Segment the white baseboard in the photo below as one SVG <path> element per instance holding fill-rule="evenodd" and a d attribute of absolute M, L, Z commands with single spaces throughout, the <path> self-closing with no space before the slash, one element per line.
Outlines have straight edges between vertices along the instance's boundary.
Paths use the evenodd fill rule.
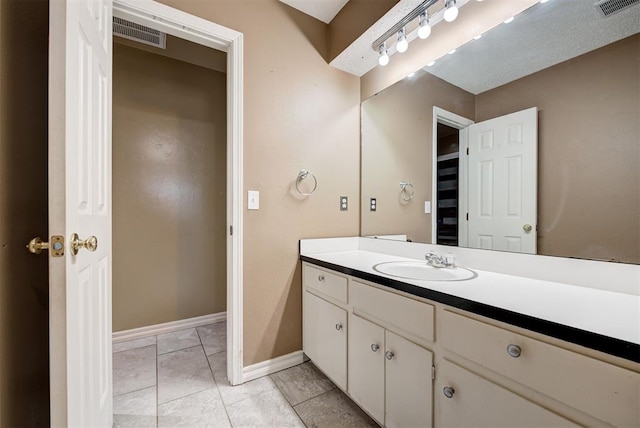
<path fill-rule="evenodd" d="M 113 333 L 112 338 L 113 343 L 117 343 L 130 340 L 186 329 L 211 324 L 211 323 L 225 321 L 227 318 L 227 312 L 219 312 L 219 313 L 202 316 L 142 327 Z"/>
<path fill-rule="evenodd" d="M 272 359 L 248 366 L 243 368 L 243 382 L 247 382 L 297 365 L 304 362 L 304 355 L 302 350 L 300 350 Z"/>

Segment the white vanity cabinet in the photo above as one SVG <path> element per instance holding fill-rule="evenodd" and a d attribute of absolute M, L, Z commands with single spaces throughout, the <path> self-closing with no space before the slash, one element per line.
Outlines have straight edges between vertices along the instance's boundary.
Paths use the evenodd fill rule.
<path fill-rule="evenodd" d="M 341 389 L 346 390 L 347 386 L 347 331 L 348 323 L 346 306 L 347 286 L 347 281 L 344 277 L 309 266 L 305 266 L 303 270 L 303 349 L 306 355 Z"/>
<path fill-rule="evenodd" d="M 446 350 L 484 368 L 482 372 L 495 379 L 506 378 L 611 425 L 622 427 L 640 427 L 640 375 L 636 372 L 611 364 L 480 321 L 448 310 L 443 310 L 439 319 L 440 335 L 439 344 Z M 447 369 L 438 367 L 438 402 L 442 402 L 443 409 L 449 409 L 448 400 L 442 394 L 441 376 L 448 379 Z M 486 403 L 485 409 L 497 412 L 504 406 L 498 401 L 492 405 Z M 539 414 L 541 419 L 527 419 L 533 421 L 544 421 L 543 413 L 535 412 L 530 415 Z M 443 425 L 448 425 L 445 411 Z M 468 387 L 459 385 L 464 391 Z M 452 383 L 460 382 L 451 378 Z"/>
<path fill-rule="evenodd" d="M 348 394 L 380 423 L 388 427 L 430 427 L 432 423 L 432 376 L 433 354 L 422 345 L 432 343 L 434 332 L 434 309 L 432 305 L 393 293 L 350 279 L 349 284 L 349 303 L 351 308 L 348 355 Z"/>
<path fill-rule="evenodd" d="M 411 342 L 400 336 L 356 315 L 351 315 L 349 329 L 348 392 L 351 398 L 380 423 L 388 427 L 430 427 L 432 423 L 432 372 L 433 356 L 430 351 Z"/>
<path fill-rule="evenodd" d="M 455 306 L 417 297 L 372 282 L 303 263 L 304 353 L 357 403 L 384 427 L 461 427 L 465 426 L 518 427 L 612 426 L 619 427 L 640 427 L 640 365 L 626 361 L 483 316 Z"/>

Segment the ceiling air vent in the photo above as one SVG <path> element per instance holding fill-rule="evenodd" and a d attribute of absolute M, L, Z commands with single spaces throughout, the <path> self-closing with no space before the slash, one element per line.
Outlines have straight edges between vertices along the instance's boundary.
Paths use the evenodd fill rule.
<path fill-rule="evenodd" d="M 602 17 L 607 17 L 611 15 L 621 11 L 635 5 L 640 4 L 640 0 L 599 0 L 594 5 Z"/>
<path fill-rule="evenodd" d="M 114 16 L 113 21 L 113 34 L 120 37 L 164 49 L 166 49 L 166 34 L 154 29 L 128 21 Z"/>

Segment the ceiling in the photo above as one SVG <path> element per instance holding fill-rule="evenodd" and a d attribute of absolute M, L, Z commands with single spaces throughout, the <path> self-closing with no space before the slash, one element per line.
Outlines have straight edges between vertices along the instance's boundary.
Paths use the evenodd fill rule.
<path fill-rule="evenodd" d="M 425 70 L 453 84 L 476 94 L 520 78 L 534 71 L 540 70 L 629 36 L 640 32 L 640 4 L 603 19 L 593 5 L 596 0 L 551 0 L 544 4 L 536 4 L 519 15 L 512 24 L 496 26 L 479 40 L 469 42 L 457 49 L 457 53 L 449 58 L 440 58 L 434 67 L 425 67 Z M 372 42 L 424 0 L 399 0 L 398 3 L 331 62 L 332 66 L 358 76 L 362 76 L 377 66 L 377 54 L 371 48 Z M 349 0 L 279 0 L 328 24 Z M 432 23 L 441 20 L 441 12 L 432 17 Z M 460 7 L 471 0 L 457 0 Z M 393 46 L 389 52 L 392 56 L 396 52 Z M 496 63 L 502 64 L 498 71 L 494 67 Z M 477 75 L 488 77 L 481 82 Z"/>
<path fill-rule="evenodd" d="M 317 19 L 328 24 L 344 6 L 349 0 L 280 0 L 280 1 Z"/>
<path fill-rule="evenodd" d="M 474 94 L 478 94 L 591 51 L 640 32 L 640 4 L 605 18 L 600 16 L 592 1 L 584 0 L 552 0 L 543 4 L 537 4 L 519 14 L 512 23 L 500 25 L 483 35 L 481 39 L 472 41 L 457 49 L 455 55 L 447 55 L 437 60 L 433 67 L 425 67 L 424 70 L 454 85 Z"/>

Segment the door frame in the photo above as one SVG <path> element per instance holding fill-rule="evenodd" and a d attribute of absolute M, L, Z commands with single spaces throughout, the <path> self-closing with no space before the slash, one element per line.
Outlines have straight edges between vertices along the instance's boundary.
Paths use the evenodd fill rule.
<path fill-rule="evenodd" d="M 468 132 L 467 128 L 476 122 L 472 120 L 448 111 L 436 106 L 433 107 L 432 140 L 432 239 L 432 244 L 437 244 L 437 215 L 438 211 L 437 202 L 437 151 L 438 141 L 437 124 L 440 123 L 460 130 L 459 139 L 459 163 L 458 186 L 459 190 L 458 207 L 458 227 L 459 233 L 458 242 L 458 246 L 466 246 L 468 238 L 466 223 L 466 216 L 468 201 L 468 176 L 467 178 L 468 164 L 466 154 L 468 146 Z"/>
<path fill-rule="evenodd" d="M 113 16 L 123 18 L 192 42 L 226 52 L 227 56 L 227 223 L 228 230 L 227 241 L 227 376 L 232 386 L 243 382 L 243 202 L 243 34 L 239 32 L 151 0 L 113 0 Z"/>

